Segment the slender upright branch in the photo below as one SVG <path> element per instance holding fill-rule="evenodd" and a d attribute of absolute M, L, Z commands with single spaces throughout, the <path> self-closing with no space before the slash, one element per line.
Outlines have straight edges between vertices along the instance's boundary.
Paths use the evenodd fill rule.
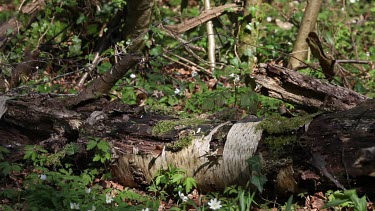
<path fill-rule="evenodd" d="M 213 71 L 216 65 L 215 56 L 215 37 L 212 20 L 208 21 L 206 27 L 207 25 L 208 43 L 208 58 L 210 66 L 211 71 Z M 207 11 L 211 9 L 210 2 L 210 0 L 205 0 L 205 10 Z"/>

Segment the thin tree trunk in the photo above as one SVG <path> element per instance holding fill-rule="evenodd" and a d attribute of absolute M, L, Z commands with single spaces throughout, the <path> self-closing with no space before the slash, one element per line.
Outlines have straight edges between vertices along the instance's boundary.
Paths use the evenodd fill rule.
<path fill-rule="evenodd" d="M 307 3 L 303 18 L 299 30 L 296 41 L 295 41 L 293 50 L 291 54 L 292 55 L 290 58 L 288 67 L 291 69 L 294 69 L 300 66 L 300 61 L 304 61 L 307 57 L 308 44 L 306 42 L 306 37 L 307 39 L 309 33 L 314 30 L 315 25 L 323 0 L 309 0 L 311 1 L 307 1 Z"/>
<path fill-rule="evenodd" d="M 208 58 L 210 66 L 211 71 L 213 71 L 216 65 L 215 56 L 215 37 L 212 20 L 208 21 L 206 25 L 207 27 L 208 45 L 208 51 L 207 49 L 208 54 Z M 210 0 L 205 0 L 205 11 L 207 11 L 211 9 L 210 2 Z"/>

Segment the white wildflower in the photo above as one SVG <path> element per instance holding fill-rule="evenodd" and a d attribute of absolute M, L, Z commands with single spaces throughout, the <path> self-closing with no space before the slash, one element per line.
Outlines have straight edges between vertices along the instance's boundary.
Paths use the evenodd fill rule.
<path fill-rule="evenodd" d="M 179 191 L 179 193 L 178 191 L 179 196 L 183 202 L 187 202 L 188 201 L 188 197 L 184 195 L 184 194 Z"/>
<path fill-rule="evenodd" d="M 109 194 L 106 194 L 106 203 L 109 204 L 113 201 L 113 197 Z"/>
<path fill-rule="evenodd" d="M 195 77 L 198 76 L 198 72 L 196 71 L 192 71 L 191 75 L 193 76 L 191 77 Z"/>
<path fill-rule="evenodd" d="M 135 77 L 136 79 L 136 75 L 132 73 L 130 76 L 130 78 L 134 79 Z"/>
<path fill-rule="evenodd" d="M 91 193 L 91 188 L 86 188 L 85 191 L 88 195 L 89 194 Z"/>
<path fill-rule="evenodd" d="M 238 75 L 236 75 L 235 79 L 234 77 L 234 82 L 237 83 L 240 81 L 240 76 Z"/>
<path fill-rule="evenodd" d="M 149 211 L 149 208 L 144 208 L 146 209 L 142 209 L 142 211 Z"/>
<path fill-rule="evenodd" d="M 355 0 L 349 0 L 351 4 L 352 3 L 355 3 L 357 1 Z"/>
<path fill-rule="evenodd" d="M 71 201 L 70 205 L 70 209 L 75 210 L 79 210 L 80 209 L 79 204 L 76 203 L 72 203 Z"/>
<path fill-rule="evenodd" d="M 370 52 L 366 52 L 366 56 L 369 57 L 370 57 Z"/>
<path fill-rule="evenodd" d="M 180 89 L 176 88 L 174 92 L 176 95 L 180 93 Z"/>
<path fill-rule="evenodd" d="M 221 208 L 222 207 L 221 202 L 222 201 L 220 201 L 215 198 L 213 199 L 211 199 L 209 203 L 208 201 L 208 206 L 209 204 L 210 209 L 215 210 L 217 210 Z"/>
<path fill-rule="evenodd" d="M 44 180 L 48 179 L 47 178 L 46 174 L 41 174 L 40 177 L 40 179 L 44 181 Z"/>
<path fill-rule="evenodd" d="M 272 17 L 269 16 L 266 18 L 267 22 L 271 22 L 272 21 Z"/>

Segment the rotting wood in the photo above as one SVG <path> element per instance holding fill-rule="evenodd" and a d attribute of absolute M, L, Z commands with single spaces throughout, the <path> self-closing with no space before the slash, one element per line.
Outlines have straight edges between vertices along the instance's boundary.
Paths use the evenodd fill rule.
<path fill-rule="evenodd" d="M 20 99 L 14 98 L 7 100 L 7 108 L 0 125 L 0 135 L 1 145 L 8 145 L 18 148 L 28 144 L 43 144 L 48 150 L 57 151 L 66 143 L 71 142 L 84 143 L 95 137 L 110 141 L 114 157 L 112 169 L 115 177 L 123 184 L 130 187 L 143 187 L 149 184 L 159 168 L 166 168 L 168 164 L 172 164 L 187 171 L 187 176 L 194 176 L 200 186 L 201 190 L 207 191 L 221 189 L 232 184 L 240 184 L 245 185 L 249 180 L 251 172 L 248 168 L 247 159 L 253 155 L 259 155 L 263 158 L 264 172 L 268 178 L 267 188 L 272 188 L 281 194 L 296 193 L 307 189 L 335 187 L 335 184 L 319 172 L 325 170 L 341 184 L 346 187 L 356 187 L 353 181 L 358 181 L 354 177 L 373 174 L 362 169 L 366 161 L 360 158 L 360 153 L 373 146 L 375 131 L 374 101 L 370 100 L 367 104 L 339 113 L 320 115 L 311 122 L 308 132 L 304 134 L 301 144 L 297 144 L 295 149 L 290 148 L 290 152 L 283 151 L 275 154 L 265 139 L 269 134 L 256 127 L 262 120 L 256 118 L 234 122 L 207 122 L 193 126 L 185 125 L 174 126 L 169 133 L 154 135 L 151 130 L 161 121 L 168 119 L 177 122 L 175 118 L 147 113 L 141 108 L 127 106 L 118 101 L 108 101 L 104 99 L 100 99 L 71 110 L 66 109 L 61 103 L 61 99 L 55 99 L 46 94 L 38 96 Z M 179 150 L 172 150 L 168 145 L 176 142 L 185 135 L 192 137 L 191 144 Z M 323 156 L 324 165 L 313 165 L 311 154 L 317 152 Z M 92 114 L 100 110 L 106 118 L 101 118 L 93 122 L 89 120 Z M 312 186 L 306 187 L 306 181 L 321 183 L 318 187 Z M 337 165 L 341 160 L 342 152 L 344 152 L 345 164 Z M 346 181 L 346 172 L 354 178 L 350 181 Z M 286 136 L 302 132 L 287 132 Z M 17 143 L 20 136 L 22 143 Z M 294 119 L 284 119 L 289 122 Z M 326 141 L 321 144 L 320 139 Z M 305 127 L 301 124 L 303 132 Z M 17 130 L 18 136 L 14 135 Z M 10 133 L 14 138 L 9 137 Z"/>
<path fill-rule="evenodd" d="M 174 33 L 179 34 L 183 33 L 210 20 L 221 15 L 224 11 L 228 9 L 233 9 L 231 10 L 236 11 L 240 9 L 240 7 L 236 4 L 228 4 L 216 7 L 212 7 L 210 10 L 204 11 L 197 17 L 192 18 L 179 24 L 171 25 L 166 25 L 163 27 Z"/>
<path fill-rule="evenodd" d="M 367 100 L 369 98 L 365 96 L 346 88 L 331 84 L 327 82 L 307 76 L 292 70 L 275 65 L 270 64 L 266 65 L 262 64 L 258 69 L 254 71 L 253 76 L 258 84 L 261 85 L 260 92 L 264 95 L 283 100 L 283 101 L 301 105 L 306 108 L 318 110 L 333 111 L 340 111 L 349 109 L 354 107 L 358 104 Z"/>

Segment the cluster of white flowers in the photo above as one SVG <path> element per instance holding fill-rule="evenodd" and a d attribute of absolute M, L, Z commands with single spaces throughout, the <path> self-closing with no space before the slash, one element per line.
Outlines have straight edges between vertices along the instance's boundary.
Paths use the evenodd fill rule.
<path fill-rule="evenodd" d="M 130 78 L 134 79 L 135 77 L 136 79 L 136 75 L 132 73 L 130 76 Z"/>
<path fill-rule="evenodd" d="M 234 82 L 236 83 L 240 81 L 240 76 L 237 74 L 231 73 L 233 74 L 228 75 L 233 78 L 234 78 Z"/>
<path fill-rule="evenodd" d="M 80 208 L 79 204 L 77 203 L 72 203 L 71 201 L 70 205 L 70 209 L 75 210 L 79 210 Z"/>
<path fill-rule="evenodd" d="M 91 193 L 91 188 L 86 188 L 85 191 L 88 195 L 89 194 Z"/>
<path fill-rule="evenodd" d="M 174 92 L 176 95 L 180 93 L 180 89 L 176 88 Z"/>
<path fill-rule="evenodd" d="M 44 181 L 44 180 L 48 179 L 47 178 L 46 174 L 41 174 L 40 177 L 40 179 Z"/>
<path fill-rule="evenodd" d="M 184 195 L 184 194 L 179 191 L 179 193 L 178 191 L 179 196 L 183 202 L 187 202 L 188 201 L 188 197 Z"/>
<path fill-rule="evenodd" d="M 218 210 L 222 207 L 221 202 L 215 198 L 213 199 L 211 199 L 208 203 L 210 209 L 213 210 Z M 80 208 L 80 204 L 75 202 L 70 202 L 70 209 L 73 210 L 79 210 Z M 179 196 L 183 202 L 186 202 L 190 199 L 180 191 L 178 192 Z M 107 193 L 106 196 L 106 203 L 109 204 L 114 200 L 112 195 L 109 193 Z M 42 180 L 46 180 L 46 176 L 47 175 L 43 174 L 39 176 Z M 92 205 L 91 209 L 87 210 L 90 211 L 96 211 L 96 206 L 94 205 Z M 92 193 L 91 192 L 91 188 L 86 188 L 85 191 L 88 194 Z M 150 211 L 150 209 L 149 208 L 145 208 L 141 210 L 144 211 Z"/>

